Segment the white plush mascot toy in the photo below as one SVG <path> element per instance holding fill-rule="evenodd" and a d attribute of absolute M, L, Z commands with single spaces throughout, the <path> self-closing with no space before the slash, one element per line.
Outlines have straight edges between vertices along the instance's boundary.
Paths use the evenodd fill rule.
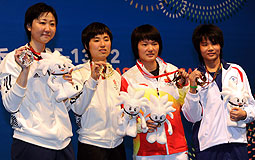
<path fill-rule="evenodd" d="M 170 112 L 175 112 L 176 110 L 176 109 L 172 107 L 173 102 L 168 101 L 168 95 L 166 95 L 160 98 L 155 97 L 157 96 L 151 95 L 150 96 L 150 101 L 149 108 L 146 107 L 146 112 L 145 117 L 149 114 L 150 114 L 149 119 L 150 119 L 159 125 L 155 131 L 151 133 L 147 133 L 147 137 L 146 138 L 149 143 L 153 143 L 156 141 L 161 144 L 165 144 L 167 142 L 166 137 L 165 129 L 164 124 L 166 122 L 168 126 L 168 132 L 171 136 L 173 132 L 172 127 L 172 126 L 169 120 L 166 118 L 167 114 L 173 119 L 174 118 L 172 113 Z"/>
<path fill-rule="evenodd" d="M 47 83 L 53 91 L 57 94 L 55 98 L 57 102 L 60 102 L 65 99 L 70 98 L 74 96 L 79 92 L 72 84 L 67 81 L 63 79 L 63 75 L 67 73 L 72 69 L 75 70 L 79 68 L 75 68 L 72 64 L 72 61 L 64 56 L 62 56 L 56 49 L 52 54 L 48 53 L 41 53 L 42 58 L 43 58 L 40 62 L 38 68 L 42 70 L 43 75 L 47 75 L 45 74 L 49 71 L 50 75 Z"/>
<path fill-rule="evenodd" d="M 144 97 L 144 91 L 135 91 L 130 87 L 128 87 L 127 92 L 120 92 L 119 103 L 116 105 L 124 104 L 124 106 L 120 111 L 118 115 L 118 125 L 117 134 L 122 136 L 127 135 L 132 137 L 136 137 L 137 133 L 137 117 L 140 117 L 141 121 L 141 126 L 142 130 L 146 130 L 147 132 L 147 127 L 144 116 L 140 113 L 140 111 L 141 109 L 144 113 L 144 106 L 146 106 L 148 100 Z"/>
<path fill-rule="evenodd" d="M 227 102 L 227 107 L 229 112 L 234 107 L 239 107 L 242 109 L 244 109 L 245 105 L 247 105 L 249 95 L 247 91 L 245 90 L 243 86 L 241 88 L 240 86 L 238 87 L 236 83 L 232 80 L 229 80 L 228 86 L 222 88 L 222 90 L 221 94 L 226 97 L 224 97 L 224 101 Z M 230 116 L 228 118 L 227 124 L 228 122 L 228 126 L 231 126 L 245 128 L 246 126 L 246 124 L 242 121 L 231 121 Z"/>

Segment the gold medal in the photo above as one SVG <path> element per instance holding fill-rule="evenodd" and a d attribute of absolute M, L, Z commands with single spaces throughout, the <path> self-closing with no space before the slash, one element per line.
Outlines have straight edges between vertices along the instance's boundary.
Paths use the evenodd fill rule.
<path fill-rule="evenodd" d="M 107 63 L 106 62 L 106 66 L 104 66 L 102 65 L 100 69 L 99 73 L 102 77 L 106 79 L 110 77 L 114 74 L 114 70 L 111 64 Z"/>

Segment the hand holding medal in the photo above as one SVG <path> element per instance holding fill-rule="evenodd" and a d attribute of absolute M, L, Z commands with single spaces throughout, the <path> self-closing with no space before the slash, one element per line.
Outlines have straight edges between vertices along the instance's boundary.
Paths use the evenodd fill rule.
<path fill-rule="evenodd" d="M 22 68 L 27 67 L 28 67 L 32 64 L 34 59 L 32 51 L 31 52 L 28 48 L 24 47 L 20 47 L 22 48 L 17 49 L 15 55 L 15 60 Z"/>
<path fill-rule="evenodd" d="M 189 75 L 185 70 L 186 69 L 182 69 L 182 68 L 177 71 L 179 72 L 175 72 L 174 77 L 175 78 L 171 81 L 175 82 L 175 85 L 179 88 L 183 88 L 183 86 L 184 86 L 188 83 L 188 79 Z"/>
<path fill-rule="evenodd" d="M 113 75 L 114 71 L 114 68 L 113 70 L 112 65 L 103 61 L 100 61 L 94 62 L 92 60 L 91 65 L 91 75 L 93 79 L 98 80 L 101 75 L 102 79 L 106 79 Z"/>
<path fill-rule="evenodd" d="M 201 73 L 201 76 L 196 78 L 197 85 L 200 85 L 201 87 L 205 86 L 206 82 L 206 77 L 204 73 Z"/>
<path fill-rule="evenodd" d="M 189 90 L 193 93 L 195 93 L 197 86 L 198 85 L 202 87 L 206 87 L 207 86 L 214 81 L 222 68 L 222 64 L 220 64 L 220 65 L 217 69 L 217 70 L 214 74 L 212 78 L 213 78 L 210 82 L 209 79 L 206 78 L 205 74 L 201 72 L 196 69 L 191 73 L 189 77 L 190 81 L 190 86 L 191 90 Z M 206 72 L 209 76 L 209 72 L 206 67 Z"/>
<path fill-rule="evenodd" d="M 96 61 L 98 62 L 91 61 L 90 65 L 91 69 L 91 76 L 94 80 L 98 80 L 99 78 L 103 68 L 104 68 L 105 64 L 105 62 L 103 61 Z"/>
<path fill-rule="evenodd" d="M 112 71 L 114 71 L 111 64 L 107 63 L 106 64 L 106 65 L 102 67 L 102 65 L 100 71 L 99 72 L 102 77 L 102 78 L 106 79 L 112 76 L 114 72 Z"/>
<path fill-rule="evenodd" d="M 196 89 L 198 84 L 202 84 L 202 81 L 200 77 L 202 77 L 202 73 L 198 70 L 196 69 L 191 73 L 189 74 L 190 88 L 190 92 L 192 93 L 196 93 Z"/>
<path fill-rule="evenodd" d="M 33 62 L 34 58 L 33 57 L 33 53 L 28 49 L 26 49 L 22 51 L 19 57 L 20 60 L 22 64 L 26 66 L 26 67 L 30 66 Z"/>
<path fill-rule="evenodd" d="M 208 82 L 207 79 L 204 73 L 200 72 L 200 73 L 199 77 L 196 77 L 196 84 L 202 86 L 200 87 L 205 87 L 207 86 L 214 81 L 222 68 L 222 64 L 220 64 L 219 67 L 218 67 L 216 72 L 214 73 L 212 78 L 213 78 L 210 82 L 208 78 Z M 209 76 L 209 72 L 206 67 L 206 72 Z"/>

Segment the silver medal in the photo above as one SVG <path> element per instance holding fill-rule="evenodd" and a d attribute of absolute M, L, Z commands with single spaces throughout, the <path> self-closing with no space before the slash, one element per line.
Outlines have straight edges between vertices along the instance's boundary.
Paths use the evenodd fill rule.
<path fill-rule="evenodd" d="M 29 49 L 26 49 L 22 51 L 19 57 L 19 59 L 23 65 L 27 66 L 26 67 L 30 66 L 33 62 L 34 59 L 33 54 Z"/>

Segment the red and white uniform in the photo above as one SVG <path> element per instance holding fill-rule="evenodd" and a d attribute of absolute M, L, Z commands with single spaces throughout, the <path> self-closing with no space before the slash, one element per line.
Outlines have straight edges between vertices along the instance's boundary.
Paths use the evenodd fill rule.
<path fill-rule="evenodd" d="M 152 74 L 148 72 L 140 61 L 137 61 L 136 65 L 131 68 L 126 72 L 123 75 L 121 86 L 121 91 L 127 91 L 127 87 L 131 87 L 135 90 L 144 90 L 145 92 L 144 97 L 149 98 L 151 94 L 158 97 L 158 93 L 160 96 L 168 95 L 168 99 L 174 103 L 173 106 L 177 111 L 173 112 L 174 117 L 172 120 L 168 115 L 167 118 L 171 124 L 173 129 L 173 133 L 171 136 L 167 131 L 167 125 L 165 122 L 165 128 L 167 139 L 167 144 L 160 144 L 156 142 L 151 144 L 146 139 L 147 133 L 138 133 L 136 138 L 134 140 L 134 156 L 139 159 L 151 159 L 148 157 L 161 156 L 168 158 L 172 156 L 171 155 L 180 153 L 181 152 L 186 153 L 188 149 L 185 137 L 180 113 L 181 109 L 181 105 L 183 104 L 186 93 L 186 86 L 182 89 L 178 89 L 176 86 L 171 83 L 169 83 L 169 79 L 173 79 L 173 74 L 169 75 L 168 78 L 165 76 L 157 78 L 152 78 Z M 159 58 L 156 59 L 159 65 L 159 75 L 163 74 L 167 72 L 172 72 L 177 70 L 178 68 L 171 64 L 165 62 Z M 185 155 L 185 158 L 187 159 L 187 156 Z"/>

